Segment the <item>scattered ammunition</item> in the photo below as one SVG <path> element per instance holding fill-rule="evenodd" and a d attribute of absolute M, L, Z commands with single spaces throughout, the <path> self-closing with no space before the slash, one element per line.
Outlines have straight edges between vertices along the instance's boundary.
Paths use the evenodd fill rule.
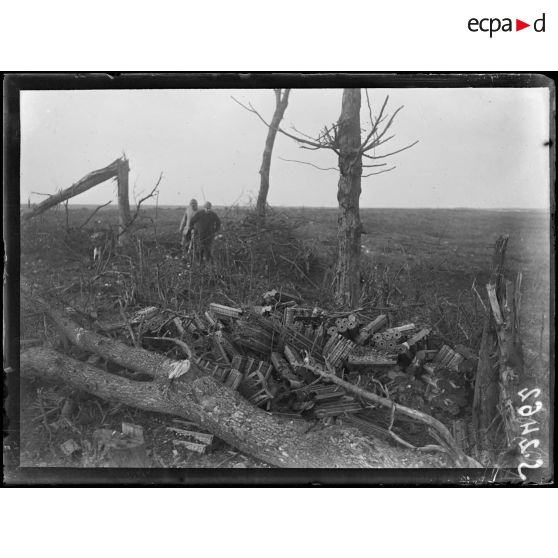
<path fill-rule="evenodd" d="M 398 340 L 402 338 L 402 333 L 399 331 L 394 331 L 392 334 L 394 340 Z"/>
<path fill-rule="evenodd" d="M 474 361 L 478 360 L 478 356 L 469 348 L 463 345 L 459 344 L 455 346 L 454 350 L 463 356 L 465 359 Z"/>
<path fill-rule="evenodd" d="M 359 323 L 358 318 L 355 314 L 350 314 L 347 319 L 348 325 L 348 329 L 352 331 L 353 330 L 354 330 L 358 327 Z"/>
<path fill-rule="evenodd" d="M 447 365 L 448 369 L 454 371 L 459 371 L 459 366 L 464 360 L 463 356 L 457 353 L 455 353 L 453 357 L 450 360 Z"/>
<path fill-rule="evenodd" d="M 227 386 L 234 390 L 238 388 L 243 379 L 243 374 L 239 371 L 235 369 L 231 369 L 224 383 Z"/>
<path fill-rule="evenodd" d="M 397 345 L 395 341 L 393 340 L 392 340 L 388 342 L 386 348 L 387 350 L 392 352 L 396 350 Z"/>
<path fill-rule="evenodd" d="M 185 334 L 185 331 L 181 321 L 178 317 L 176 317 L 172 320 L 178 332 L 181 337 Z"/>
<path fill-rule="evenodd" d="M 377 333 L 372 337 L 373 341 L 373 342 L 377 342 L 383 340 L 384 338 L 382 334 L 381 333 Z"/>
<path fill-rule="evenodd" d="M 290 303 L 300 304 L 302 301 L 299 296 L 294 294 L 282 291 L 278 291 L 275 289 L 273 289 L 263 294 L 263 300 L 267 303 L 275 302 L 286 303 L 292 302 Z"/>
<path fill-rule="evenodd" d="M 209 303 L 210 310 L 213 315 L 219 316 L 223 316 L 233 318 L 239 318 L 243 313 L 242 309 L 230 307 L 214 303 Z"/>
<path fill-rule="evenodd" d="M 404 325 L 393 327 L 385 331 L 388 332 L 397 332 L 395 331 L 401 332 L 401 333 L 410 331 L 415 329 L 415 324 L 410 323 Z"/>
<path fill-rule="evenodd" d="M 276 352 L 271 352 L 271 361 L 275 370 L 279 376 L 287 382 L 291 388 L 298 388 L 303 385 L 301 381 L 294 375 L 289 366 L 287 362 L 280 354 Z"/>
<path fill-rule="evenodd" d="M 307 386 L 299 391 L 310 396 L 312 394 L 335 393 L 340 393 L 343 395 L 345 394 L 344 390 L 340 386 L 333 384 L 315 384 L 311 386 Z"/>
<path fill-rule="evenodd" d="M 382 336 L 385 341 L 388 342 L 394 339 L 394 336 L 392 332 L 386 331 Z"/>
<path fill-rule="evenodd" d="M 291 308 L 286 308 L 284 312 L 284 324 L 286 325 L 290 325 L 294 323 L 294 308 L 290 307 Z"/>
<path fill-rule="evenodd" d="M 385 350 L 387 346 L 387 343 L 383 338 L 375 343 L 375 346 L 380 350 Z"/>
<path fill-rule="evenodd" d="M 135 439 L 142 440 L 144 439 L 144 431 L 143 426 L 130 423 L 123 422 L 121 428 L 123 434 Z"/>
<path fill-rule="evenodd" d="M 427 328 L 424 328 L 407 340 L 407 345 L 412 346 L 421 340 L 428 336 L 431 330 Z"/>
<path fill-rule="evenodd" d="M 232 358 L 238 354 L 238 352 L 232 344 L 227 336 L 222 330 L 218 330 L 214 333 L 215 339 L 216 337 L 224 348 L 229 357 Z"/>
<path fill-rule="evenodd" d="M 337 329 L 339 332 L 343 332 L 347 331 L 348 327 L 348 323 L 346 319 L 337 318 L 339 319 L 336 320 L 336 325 Z"/>
<path fill-rule="evenodd" d="M 207 325 L 201 317 L 195 312 L 193 314 L 193 320 L 197 328 L 202 331 L 206 331 L 207 329 Z"/>
<path fill-rule="evenodd" d="M 244 356 L 239 355 L 235 355 L 232 360 L 232 368 L 236 369 L 242 372 L 244 371 L 248 360 L 248 358 Z"/>
<path fill-rule="evenodd" d="M 253 404 L 257 406 L 260 406 L 268 401 L 272 398 L 271 395 L 262 390 L 258 392 L 249 398 L 249 401 Z"/>
<path fill-rule="evenodd" d="M 329 353 L 324 353 L 331 365 L 335 367 L 338 364 L 355 348 L 355 344 L 348 339 L 338 334 L 337 334 L 335 338 L 334 342 Z"/>
<path fill-rule="evenodd" d="M 216 327 L 218 323 L 218 322 L 210 312 L 206 311 L 204 314 L 205 317 L 207 321 L 211 327 Z"/>
<path fill-rule="evenodd" d="M 323 348 L 323 352 L 324 356 L 328 356 L 327 355 L 330 351 L 337 338 L 337 333 L 335 333 L 331 335 Z"/>
<path fill-rule="evenodd" d="M 319 348 L 323 345 L 323 341 L 325 336 L 324 326 L 320 325 L 316 330 L 316 332 L 314 340 L 314 346 L 316 346 Z"/>
<path fill-rule="evenodd" d="M 322 405 L 314 407 L 314 415 L 318 418 L 324 418 L 333 416 L 337 416 L 350 413 L 355 413 L 363 410 L 360 404 L 356 402 L 341 402 L 339 403 L 335 403 L 328 405 Z"/>
<path fill-rule="evenodd" d="M 203 370 L 208 373 L 215 377 L 219 381 L 223 382 L 230 369 L 230 366 L 203 358 L 197 357 L 199 358 L 194 359 L 195 364 Z"/>
<path fill-rule="evenodd" d="M 327 334 L 331 336 L 332 336 L 337 333 L 338 333 L 338 328 L 335 326 L 330 326 L 327 330 Z"/>
<path fill-rule="evenodd" d="M 381 366 L 390 365 L 394 365 L 398 362 L 394 359 L 388 358 L 384 355 L 375 352 L 373 353 L 367 353 L 363 355 L 359 355 L 349 354 L 347 360 L 348 364 L 353 365 L 368 365 L 366 366 L 374 365 Z"/>
<path fill-rule="evenodd" d="M 167 427 L 166 429 L 173 432 L 183 436 L 189 437 L 208 446 L 212 443 L 214 439 L 214 435 L 195 431 L 185 430 L 180 428 L 172 427 Z"/>
<path fill-rule="evenodd" d="M 295 373 L 299 373 L 304 370 L 303 361 L 301 357 L 297 351 L 293 348 L 288 345 L 286 345 L 284 349 L 284 354 L 287 361 L 294 371 Z"/>
<path fill-rule="evenodd" d="M 159 308 L 152 306 L 144 308 L 137 311 L 130 319 L 130 324 L 135 325 L 141 322 L 152 318 L 160 312 Z"/>
<path fill-rule="evenodd" d="M 270 349 L 270 345 L 266 343 L 259 340 L 255 339 L 240 337 L 236 337 L 233 341 L 237 344 L 261 354 L 267 354 Z"/>
<path fill-rule="evenodd" d="M 192 451 L 196 452 L 201 454 L 205 452 L 207 446 L 204 444 L 196 443 L 183 440 L 173 440 L 173 444 L 176 446 L 180 446 Z"/>
<path fill-rule="evenodd" d="M 296 322 L 296 317 L 310 317 L 312 314 L 312 309 L 308 308 L 292 307 L 287 307 L 284 312 L 284 325 L 289 326 L 293 326 Z"/>
<path fill-rule="evenodd" d="M 376 332 L 387 324 L 387 315 L 380 315 L 374 320 L 366 325 L 367 326 L 362 327 L 356 339 L 356 343 L 360 345 L 364 344 Z"/>
<path fill-rule="evenodd" d="M 457 371 L 460 363 L 464 360 L 463 356 L 456 352 L 447 345 L 443 345 L 432 361 L 436 368 L 447 368 L 451 370 Z"/>
<path fill-rule="evenodd" d="M 318 393 L 310 392 L 310 396 L 316 404 L 323 403 L 336 400 L 341 398 L 344 396 L 344 392 L 340 391 L 335 392 L 330 392 Z"/>
<path fill-rule="evenodd" d="M 223 362 L 230 365 L 231 361 L 223 344 L 222 340 L 215 333 L 213 336 L 213 343 L 214 351 L 218 359 Z M 214 332 L 217 333 L 219 332 Z"/>

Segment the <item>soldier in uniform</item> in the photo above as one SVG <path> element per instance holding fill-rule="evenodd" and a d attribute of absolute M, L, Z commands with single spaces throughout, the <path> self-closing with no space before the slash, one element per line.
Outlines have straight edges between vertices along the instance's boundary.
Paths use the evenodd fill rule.
<path fill-rule="evenodd" d="M 192 199 L 186 209 L 181 221 L 179 228 L 179 234 L 181 234 L 181 244 L 182 248 L 189 252 L 191 247 L 191 221 L 194 216 L 198 211 L 198 203 L 196 199 Z"/>
<path fill-rule="evenodd" d="M 201 262 L 207 261 L 211 261 L 212 257 L 212 246 L 216 233 L 220 230 L 221 224 L 219 217 L 212 211 L 212 203 L 206 202 L 203 210 L 198 211 L 192 218 L 190 222 L 190 227 L 195 235 L 196 255 Z"/>

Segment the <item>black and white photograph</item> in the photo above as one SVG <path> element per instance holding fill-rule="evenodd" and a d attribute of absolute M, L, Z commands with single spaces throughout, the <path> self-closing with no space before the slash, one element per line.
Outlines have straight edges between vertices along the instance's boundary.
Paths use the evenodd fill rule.
<path fill-rule="evenodd" d="M 553 478 L 554 240 L 552 226 L 555 174 L 554 82 L 542 74 L 387 74 L 226 74 L 135 77 L 131 80 L 67 74 L 20 79 L 13 97 L 15 136 L 10 185 L 18 202 L 19 233 L 8 239 L 7 253 L 18 252 L 19 274 L 11 311 L 18 350 L 16 432 L 7 453 L 15 465 L 5 478 L 61 483 L 125 469 L 127 482 L 140 484 L 153 475 L 196 469 L 207 477 L 230 480 L 239 468 L 245 480 L 293 469 L 300 471 L 349 469 L 370 484 L 381 473 L 397 485 L 428 471 L 424 483 L 545 484 Z"/>

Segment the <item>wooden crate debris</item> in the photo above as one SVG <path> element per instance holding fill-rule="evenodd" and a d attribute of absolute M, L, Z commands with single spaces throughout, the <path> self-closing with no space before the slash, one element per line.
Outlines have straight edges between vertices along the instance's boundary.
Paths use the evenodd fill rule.
<path fill-rule="evenodd" d="M 242 309 L 230 307 L 219 304 L 213 303 L 209 304 L 210 313 L 214 316 L 220 317 L 220 316 L 228 318 L 239 318 L 243 313 Z"/>

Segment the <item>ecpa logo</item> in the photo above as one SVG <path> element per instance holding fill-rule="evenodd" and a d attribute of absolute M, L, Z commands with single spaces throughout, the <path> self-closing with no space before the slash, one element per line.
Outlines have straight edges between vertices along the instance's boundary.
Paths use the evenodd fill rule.
<path fill-rule="evenodd" d="M 480 19 L 476 18 L 471 18 L 468 22 L 468 29 L 472 32 L 488 32 L 491 39 L 495 32 L 513 32 L 514 30 L 512 22 L 512 18 L 484 18 Z M 545 12 L 542 16 L 534 21 L 532 27 L 535 32 L 545 32 Z M 532 26 L 530 24 L 516 18 L 515 21 L 515 31 L 517 32 Z"/>

